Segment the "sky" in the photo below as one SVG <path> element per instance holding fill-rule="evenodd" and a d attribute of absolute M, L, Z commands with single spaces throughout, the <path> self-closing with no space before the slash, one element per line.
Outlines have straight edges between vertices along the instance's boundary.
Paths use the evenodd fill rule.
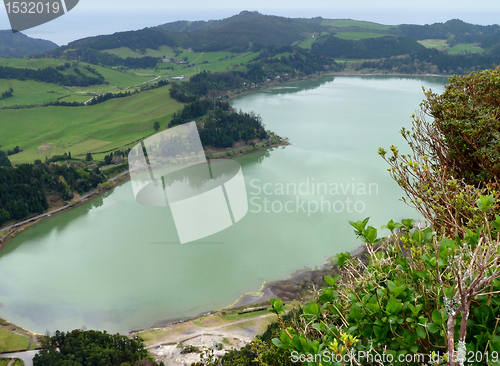
<path fill-rule="evenodd" d="M 377 1 L 359 0 L 342 1 L 334 0 L 317 0 L 313 2 L 300 0 L 255 0 L 251 2 L 239 0 L 213 0 L 209 2 L 205 0 L 168 1 L 162 0 L 146 0 L 142 1 L 130 0 L 80 0 L 79 4 L 67 14 L 50 22 L 23 32 L 30 37 L 50 40 L 60 45 L 82 38 L 121 31 L 141 29 L 179 20 L 199 20 L 222 19 L 236 14 L 243 10 L 258 11 L 264 14 L 308 18 L 320 16 L 324 18 L 365 20 L 385 24 L 430 24 L 456 18 L 475 24 L 500 24 L 500 1 L 486 0 L 467 1 L 461 0 L 422 0 L 411 2 L 406 2 L 399 0 L 381 0 Z M 10 29 L 6 8 L 0 7 L 0 29 Z"/>

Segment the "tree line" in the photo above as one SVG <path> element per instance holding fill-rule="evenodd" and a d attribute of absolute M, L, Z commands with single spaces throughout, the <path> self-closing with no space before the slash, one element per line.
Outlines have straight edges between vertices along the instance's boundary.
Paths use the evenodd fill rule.
<path fill-rule="evenodd" d="M 53 58 L 58 58 L 63 57 L 69 59 L 77 60 L 93 64 L 99 64 L 111 66 L 123 66 L 131 68 L 155 68 L 160 58 L 148 56 L 135 58 L 131 57 L 124 58 L 85 46 L 80 48 L 73 49 L 64 47 L 42 54 L 34 56 L 32 57 L 43 58 L 49 56 Z M 109 48 L 116 48 L 114 46 Z"/>
<path fill-rule="evenodd" d="M 67 86 L 87 86 L 106 83 L 103 76 L 99 74 L 94 77 L 84 75 L 80 72 L 73 74 L 64 74 L 57 70 L 51 67 L 40 69 L 17 68 L 6 66 L 0 66 L 0 79 L 15 79 L 23 81 L 28 80 L 33 80 Z"/>
<path fill-rule="evenodd" d="M 224 91 L 248 87 L 253 83 L 261 83 L 270 80 L 276 80 L 277 77 L 284 80 L 313 74 L 318 72 L 333 71 L 338 71 L 341 67 L 329 56 L 313 51 L 290 46 L 278 47 L 269 46 L 255 60 L 249 63 L 244 71 L 231 71 L 212 73 L 209 71 L 204 71 L 193 76 L 188 81 L 178 84 L 173 84 L 170 90 L 170 96 L 180 102 L 187 103 L 192 102 L 198 98 L 204 96 L 208 96 L 209 93 L 216 94 Z M 280 58 L 273 57 L 274 55 L 284 53 Z"/>
<path fill-rule="evenodd" d="M 13 96 L 13 93 L 14 91 L 12 87 L 9 87 L 9 90 L 8 90 L 4 92 L 3 91 L 0 97 L 0 101 L 2 99 L 5 99 Z"/>
<path fill-rule="evenodd" d="M 468 72 L 481 70 L 490 68 L 496 65 L 500 62 L 500 55 L 477 54 L 451 55 L 441 52 L 435 49 L 424 49 L 411 53 L 403 57 L 398 57 L 384 58 L 379 60 L 365 61 L 358 65 L 356 69 L 373 68 L 395 72 L 408 73 L 418 73 L 425 72 L 449 74 L 463 74 Z"/>

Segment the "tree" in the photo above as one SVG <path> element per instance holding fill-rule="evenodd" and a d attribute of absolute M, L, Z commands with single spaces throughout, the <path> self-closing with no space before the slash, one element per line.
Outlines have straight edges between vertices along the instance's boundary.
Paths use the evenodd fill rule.
<path fill-rule="evenodd" d="M 426 99 L 421 105 L 421 114 L 413 118 L 412 132 L 403 129 L 401 133 L 410 145 L 411 153 L 403 156 L 395 146 L 391 146 L 392 156 L 387 158 L 385 149 L 379 149 L 379 153 L 389 163 L 391 175 L 408 196 L 410 205 L 414 206 L 432 225 L 435 233 L 443 237 L 442 242 L 435 245 L 436 261 L 452 258 L 446 265 L 435 264 L 437 272 L 435 277 L 441 290 L 447 322 L 447 349 L 449 357 L 456 351 L 459 357 L 455 360 L 450 357 L 449 366 L 463 365 L 467 348 L 466 340 L 469 317 L 474 304 L 476 313 L 481 313 L 482 309 L 478 305 L 478 297 L 489 295 L 488 306 L 492 295 L 499 292 L 494 284 L 500 275 L 500 249 L 499 242 L 500 216 L 499 192 L 500 166 L 500 150 L 498 146 L 498 136 L 500 132 L 500 68 L 486 70 L 462 76 L 454 76 L 441 95 L 426 90 Z M 450 245 L 451 253 L 442 256 L 440 252 L 446 239 Z M 459 326 L 458 339 L 455 342 L 456 326 Z M 425 115 L 433 118 L 432 123 L 426 120 Z M 443 284 L 445 278 L 453 283 Z"/>
<path fill-rule="evenodd" d="M 94 366 L 107 365 L 111 366 L 132 365 L 147 365 L 156 366 L 163 365 L 163 363 L 158 364 L 154 361 L 138 338 L 131 338 L 118 334 L 113 335 L 103 332 L 91 330 L 87 331 L 74 330 L 67 333 L 56 331 L 55 336 L 48 338 L 48 347 L 40 351 L 33 359 L 33 366 L 60 365 L 83 365 Z"/>
<path fill-rule="evenodd" d="M 12 166 L 10 161 L 7 156 L 7 155 L 4 151 L 0 150 L 0 167 L 10 167 Z"/>
<path fill-rule="evenodd" d="M 89 151 L 86 156 L 86 161 L 92 161 L 93 159 L 92 155 Z"/>
<path fill-rule="evenodd" d="M 497 202 L 500 197 L 498 181 L 500 177 L 500 150 L 498 146 L 498 135 L 500 131 L 500 71 L 498 67 L 494 70 L 486 70 L 462 76 L 454 76 L 441 96 L 430 91 L 425 91 L 426 99 L 421 105 L 421 112 L 414 117 L 411 131 L 402 128 L 401 133 L 410 146 L 411 153 L 407 155 L 400 154 L 398 147 L 391 146 L 392 156 L 386 157 L 385 149 L 379 149 L 379 154 L 389 163 L 391 175 L 408 197 L 408 203 L 417 209 L 420 214 L 433 225 L 434 229 L 453 235 L 465 236 L 467 228 L 473 230 L 482 225 L 485 217 L 476 209 L 476 202 L 480 195 L 493 195 Z M 500 212 L 500 206 L 496 205 L 488 213 L 488 220 L 495 220 L 494 215 Z M 426 116 L 433 117 L 432 121 L 427 121 Z"/>
<path fill-rule="evenodd" d="M 156 132 L 160 129 L 160 125 L 158 121 L 154 122 L 154 124 L 153 128 L 154 128 Z"/>

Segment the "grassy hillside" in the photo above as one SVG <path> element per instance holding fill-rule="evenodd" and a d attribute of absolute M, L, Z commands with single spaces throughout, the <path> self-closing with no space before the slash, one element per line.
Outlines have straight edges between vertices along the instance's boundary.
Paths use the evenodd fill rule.
<path fill-rule="evenodd" d="M 156 49 L 146 48 L 144 53 L 139 52 L 133 50 L 128 47 L 123 47 L 112 49 L 103 50 L 102 52 L 104 52 L 118 56 L 122 58 L 132 57 L 134 58 L 138 58 L 146 56 L 157 57 L 162 57 L 164 56 L 168 58 L 175 57 L 175 54 L 172 47 L 163 45 Z"/>
<path fill-rule="evenodd" d="M 69 91 L 64 87 L 55 84 L 39 82 L 31 80 L 25 81 L 13 80 L 9 81 L 5 79 L 0 79 L 0 92 L 8 90 L 10 85 L 13 89 L 13 97 L 0 100 L 0 107 L 18 105 L 32 105 L 43 104 L 56 101 L 60 98 L 69 94 Z"/>
<path fill-rule="evenodd" d="M 2 133 L 0 140 L 3 149 L 11 149 L 17 145 L 25 151 L 9 157 L 13 164 L 31 163 L 36 159 L 41 159 L 71 151 L 73 157 L 88 152 L 107 150 L 120 147 L 154 132 L 153 127 L 154 122 L 158 121 L 162 127 L 166 127 L 173 114 L 183 106 L 169 97 L 169 87 L 162 87 L 125 98 L 114 99 L 93 106 L 79 107 L 51 107 L 14 110 L 0 110 L 0 129 Z M 51 144 L 48 150 L 39 150 L 38 147 Z"/>
<path fill-rule="evenodd" d="M 476 53 L 483 53 L 484 51 L 485 50 L 476 44 L 459 44 L 447 50 L 448 54 L 457 54 Z"/>
<path fill-rule="evenodd" d="M 86 87 L 65 87 L 50 83 L 45 83 L 32 80 L 22 81 L 14 79 L 11 80 L 11 85 L 14 90 L 14 96 L 6 99 L 0 100 L 0 107 L 18 105 L 36 105 L 54 102 L 63 97 L 68 96 L 61 101 L 70 102 L 75 101 L 82 102 L 87 100 L 91 97 L 86 93 L 101 93 L 117 91 L 123 88 L 128 88 L 136 86 L 140 86 L 168 72 L 164 70 L 123 70 L 125 71 L 90 64 L 82 62 L 78 64 L 79 73 L 86 75 L 91 75 L 91 73 L 83 67 L 90 66 L 103 76 L 108 84 L 94 85 Z M 67 61 L 51 59 L 32 59 L 0 58 L 0 66 L 4 66 L 33 69 L 63 66 Z M 5 79 L 0 79 L 0 93 L 9 89 L 9 81 Z M 62 74 L 74 74 L 74 66 L 66 70 L 62 71 Z"/>
<path fill-rule="evenodd" d="M 387 34 L 378 33 L 364 32 L 338 32 L 334 35 L 338 38 L 346 40 L 357 40 L 371 38 L 378 38 L 388 36 Z"/>
<path fill-rule="evenodd" d="M 428 48 L 434 48 L 440 50 L 449 47 L 449 46 L 446 40 L 440 39 L 428 39 L 424 40 L 419 40 L 418 43 L 419 43 L 425 47 Z"/>
<path fill-rule="evenodd" d="M 335 20 L 331 19 L 323 19 L 320 24 L 325 26 L 341 28 L 354 27 L 376 30 L 388 30 L 392 28 L 392 26 L 375 23 L 371 22 L 363 21 L 359 21 L 348 19 L 339 19 Z"/>

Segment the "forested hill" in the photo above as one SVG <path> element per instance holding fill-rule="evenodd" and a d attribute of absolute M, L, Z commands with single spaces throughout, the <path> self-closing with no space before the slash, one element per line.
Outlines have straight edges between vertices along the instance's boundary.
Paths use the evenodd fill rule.
<path fill-rule="evenodd" d="M 198 21 L 178 21 L 135 31 L 122 32 L 77 40 L 65 46 L 46 53 L 43 57 L 65 58 L 106 65 L 150 68 L 161 59 L 159 55 L 170 54 L 166 57 L 175 58 L 184 52 L 262 52 L 270 47 L 295 46 L 328 57 L 363 60 L 386 59 L 393 57 L 409 56 L 415 66 L 409 68 L 418 71 L 456 72 L 460 73 L 480 68 L 491 67 L 491 63 L 500 63 L 500 25 L 479 25 L 469 24 L 457 19 L 429 25 L 384 25 L 370 22 L 347 19 L 301 18 L 290 18 L 261 14 L 257 12 L 244 11 L 236 15 L 222 20 Z M 427 49 L 440 51 L 436 55 L 423 52 Z M 439 67 L 430 59 L 444 60 Z M 391 60 L 391 64 L 403 62 Z M 464 57 L 453 59 L 457 54 Z M 169 53 L 164 49 L 170 49 Z"/>
<path fill-rule="evenodd" d="M 55 49 L 59 46 L 58 45 L 50 41 L 39 39 L 35 39 L 27 36 L 21 33 L 14 33 L 10 30 L 0 30 L 0 57 L 15 57 L 20 58 L 27 55 L 41 53 Z"/>

